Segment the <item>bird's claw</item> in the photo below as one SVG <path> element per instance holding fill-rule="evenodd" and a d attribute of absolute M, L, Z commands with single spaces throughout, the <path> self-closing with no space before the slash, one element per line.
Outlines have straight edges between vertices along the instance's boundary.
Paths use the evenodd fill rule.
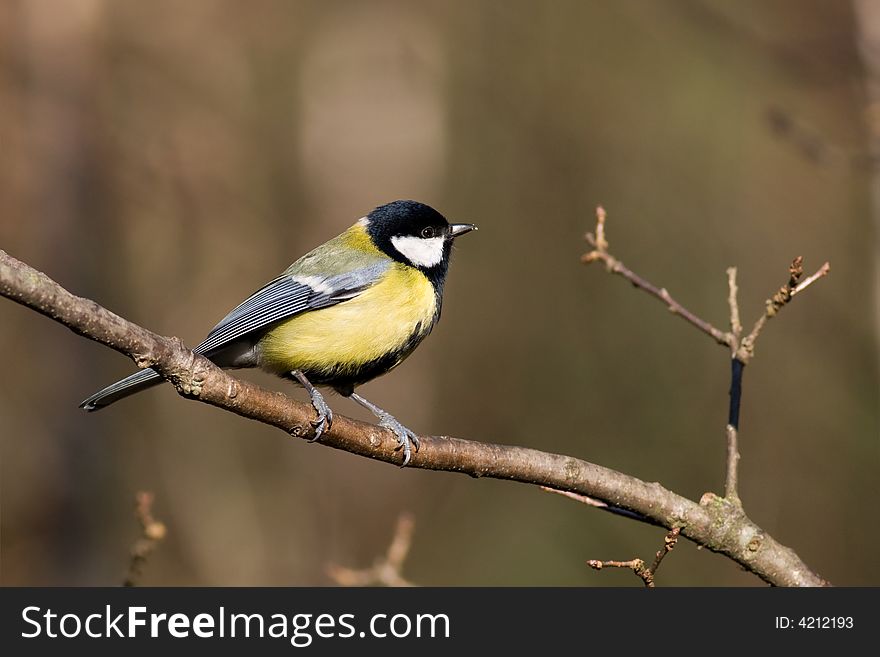
<path fill-rule="evenodd" d="M 398 444 L 394 451 L 402 449 L 404 458 L 401 467 L 405 467 L 410 462 L 412 454 L 413 446 L 417 452 L 420 445 L 418 436 L 399 422 L 395 417 L 352 391 L 349 391 L 349 396 L 360 405 L 370 410 L 379 421 L 379 426 L 388 429 L 395 434 Z"/>
<path fill-rule="evenodd" d="M 333 412 L 324 400 L 322 395 L 315 389 L 314 394 L 310 394 L 312 403 L 317 415 L 315 420 L 311 421 L 311 424 L 314 429 L 314 435 L 308 442 L 316 442 L 327 431 L 331 428 L 333 420 Z"/>
<path fill-rule="evenodd" d="M 418 436 L 412 431 L 403 425 L 392 416 L 389 415 L 380 419 L 379 425 L 390 430 L 395 434 L 398 444 L 394 451 L 403 449 L 404 458 L 401 467 L 405 467 L 410 461 L 413 447 L 418 452 L 420 444 Z"/>
<path fill-rule="evenodd" d="M 311 424 L 314 429 L 314 436 L 308 442 L 316 442 L 324 433 L 330 429 L 333 419 L 332 411 L 327 407 L 326 412 L 322 413 L 319 411 L 315 420 L 311 421 Z"/>

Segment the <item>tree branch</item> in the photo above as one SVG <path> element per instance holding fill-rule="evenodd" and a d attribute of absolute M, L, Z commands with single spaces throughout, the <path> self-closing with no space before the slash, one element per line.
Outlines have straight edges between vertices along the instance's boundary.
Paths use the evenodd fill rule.
<path fill-rule="evenodd" d="M 732 345 L 732 335 L 721 331 L 705 320 L 697 316 L 673 298 L 665 288 L 658 288 L 626 267 L 622 262 L 614 257 L 608 252 L 609 244 L 604 235 L 604 226 L 606 218 L 606 212 L 601 206 L 596 209 L 597 219 L 596 235 L 587 232 L 585 238 L 594 250 L 583 255 L 581 261 L 586 264 L 601 260 L 605 265 L 608 272 L 621 276 L 637 287 L 650 294 L 665 304 L 670 312 L 677 315 L 714 339 L 717 343 L 728 346 Z"/>
<path fill-rule="evenodd" d="M 425 437 L 409 466 L 535 484 L 584 495 L 647 517 L 668 529 L 681 528 L 681 535 L 707 548 L 726 555 L 770 584 L 789 586 L 820 586 L 828 583 L 808 567 L 794 551 L 777 542 L 741 512 L 716 496 L 706 495 L 698 504 L 662 487 L 577 458 L 521 447 L 484 443 L 448 437 Z M 153 367 L 175 386 L 180 394 L 282 429 L 290 435 L 305 437 L 311 434 L 312 406 L 231 376 L 203 357 L 188 350 L 179 339 L 161 337 L 122 318 L 90 300 L 73 295 L 46 276 L 0 251 L 0 294 L 60 322 L 78 334 L 101 343 L 131 357 L 141 367 Z M 337 416 L 330 431 L 322 436 L 320 444 L 389 463 L 400 463 L 395 436 L 389 430 Z"/>
<path fill-rule="evenodd" d="M 668 532 L 664 538 L 664 544 L 656 554 L 652 564 L 649 568 L 642 559 L 636 558 L 629 561 L 610 561 L 590 560 L 586 563 L 595 570 L 601 570 L 608 567 L 631 569 L 641 579 L 647 588 L 655 588 L 654 578 L 659 567 L 666 555 L 674 549 L 680 533 L 680 528 L 674 528 Z"/>
<path fill-rule="evenodd" d="M 581 503 L 610 513 L 655 526 L 663 526 L 655 520 L 630 510 L 614 506 L 600 500 L 569 491 L 556 489 L 545 486 L 540 486 L 541 490 L 560 495 Z"/>
<path fill-rule="evenodd" d="M 728 295 L 728 303 L 730 311 L 730 318 L 731 332 L 737 341 L 740 337 L 743 329 L 740 318 L 738 303 L 738 289 L 736 281 L 737 271 L 736 267 L 727 268 L 729 294 Z"/>
<path fill-rule="evenodd" d="M 586 240 L 594 249 L 582 256 L 582 262 L 587 264 L 600 260 L 606 264 L 607 271 L 621 275 L 639 288 L 666 302 L 670 310 L 684 318 L 695 327 L 714 338 L 717 342 L 730 348 L 731 354 L 731 382 L 729 396 L 728 422 L 726 426 L 727 451 L 725 487 L 725 498 L 719 498 L 711 493 L 704 494 L 701 504 L 719 503 L 728 509 L 731 514 L 745 516 L 738 490 L 738 468 L 740 457 L 738 442 L 739 423 L 742 393 L 742 380 L 744 369 L 754 354 L 754 344 L 767 320 L 771 318 L 798 293 L 817 280 L 830 272 L 830 264 L 826 262 L 817 272 L 803 281 L 803 257 L 797 257 L 789 267 L 789 282 L 780 288 L 774 296 L 766 301 L 764 314 L 758 319 L 749 335 L 744 338 L 738 302 L 737 270 L 734 266 L 727 269 L 728 283 L 728 303 L 730 315 L 730 332 L 723 333 L 709 323 L 683 308 L 678 302 L 674 301 L 665 289 L 658 288 L 628 269 L 608 252 L 609 243 L 605 235 L 606 212 L 601 206 L 596 209 L 596 234 L 587 233 Z M 626 562 L 590 562 L 593 567 L 601 568 L 603 564 L 631 568 L 640 576 L 652 573 L 640 559 Z"/>
<path fill-rule="evenodd" d="M 739 344 L 735 349 L 735 357 L 746 365 L 754 355 L 754 347 L 757 339 L 767 321 L 775 316 L 784 306 L 788 304 L 795 295 L 801 292 L 817 280 L 830 273 L 830 263 L 826 262 L 812 275 L 803 281 L 799 282 L 803 274 L 803 256 L 798 256 L 793 261 L 789 268 L 790 277 L 788 282 L 784 285 L 769 299 L 765 303 L 765 311 L 755 323 L 751 331 Z"/>
<path fill-rule="evenodd" d="M 609 244 L 605 235 L 606 212 L 601 206 L 596 209 L 596 234 L 587 233 L 585 239 L 594 249 L 582 256 L 582 262 L 587 264 L 600 260 L 606 264 L 607 271 L 621 275 L 639 288 L 651 294 L 666 303 L 671 311 L 681 316 L 694 326 L 715 339 L 718 343 L 729 347 L 732 355 L 728 421 L 726 428 L 727 446 L 727 461 L 725 485 L 725 497 L 734 504 L 741 506 L 738 490 L 738 466 L 740 459 L 738 444 L 739 421 L 742 393 L 742 380 L 744 368 L 754 355 L 754 344 L 767 321 L 774 316 L 797 294 L 830 272 L 830 265 L 827 261 L 817 272 L 802 281 L 803 269 L 803 257 L 797 256 L 789 267 L 789 281 L 765 302 L 765 312 L 755 323 L 751 332 L 744 339 L 738 301 L 737 270 L 735 266 L 727 269 L 728 283 L 728 300 L 731 332 L 724 333 L 684 308 L 668 294 L 665 288 L 658 288 L 630 270 L 608 252 Z"/>
<path fill-rule="evenodd" d="M 123 583 L 124 587 L 136 587 L 146 561 L 166 534 L 166 526 L 161 522 L 156 520 L 152 514 L 152 506 L 154 499 L 153 493 L 143 491 L 136 494 L 136 513 L 142 532 L 140 537 L 136 540 L 131 549 L 131 556 L 127 575 Z"/>
<path fill-rule="evenodd" d="M 726 478 L 725 485 L 725 497 L 734 503 L 741 505 L 738 493 L 738 466 L 740 458 L 738 447 L 738 432 L 742 390 L 742 380 L 745 363 L 735 357 L 743 329 L 740 318 L 738 303 L 737 271 L 736 267 L 727 268 L 729 293 L 728 298 L 731 331 L 733 339 L 731 345 L 732 356 L 731 361 L 731 381 L 728 420 L 726 428 L 727 444 Z"/>
<path fill-rule="evenodd" d="M 372 567 L 358 570 L 344 567 L 330 563 L 327 568 L 328 575 L 340 586 L 364 586 L 381 585 L 391 587 L 411 587 L 416 586 L 402 575 L 402 569 L 411 547 L 414 524 L 413 516 L 408 513 L 402 513 L 398 518 L 397 525 L 386 555 L 376 560 Z"/>

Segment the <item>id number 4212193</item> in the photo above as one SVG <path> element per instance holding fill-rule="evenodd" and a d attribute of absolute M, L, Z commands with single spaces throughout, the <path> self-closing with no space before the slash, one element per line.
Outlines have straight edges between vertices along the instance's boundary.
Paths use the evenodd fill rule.
<path fill-rule="evenodd" d="M 801 629 L 805 630 L 816 629 L 852 629 L 854 625 L 853 617 L 845 616 L 829 617 L 831 616 L 799 617 L 776 616 L 775 619 L 775 629 Z"/>

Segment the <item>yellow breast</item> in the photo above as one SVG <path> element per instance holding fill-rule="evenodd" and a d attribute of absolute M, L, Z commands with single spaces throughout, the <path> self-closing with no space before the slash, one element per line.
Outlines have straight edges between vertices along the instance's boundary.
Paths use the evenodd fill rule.
<path fill-rule="evenodd" d="M 382 280 L 352 299 L 327 308 L 307 312 L 292 318 L 273 329 L 260 341 L 259 348 L 263 367 L 282 374 L 296 369 L 304 371 L 355 370 L 360 366 L 373 362 L 401 349 L 410 342 L 416 330 L 425 335 L 433 325 L 437 308 L 435 290 L 429 280 L 417 270 L 395 262 L 383 276 Z"/>

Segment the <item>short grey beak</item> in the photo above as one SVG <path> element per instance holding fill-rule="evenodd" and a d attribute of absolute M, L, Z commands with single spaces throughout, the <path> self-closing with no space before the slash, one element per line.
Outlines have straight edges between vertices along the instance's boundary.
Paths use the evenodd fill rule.
<path fill-rule="evenodd" d="M 455 238 L 466 233 L 477 230 L 477 226 L 470 224 L 450 224 L 450 237 Z"/>

